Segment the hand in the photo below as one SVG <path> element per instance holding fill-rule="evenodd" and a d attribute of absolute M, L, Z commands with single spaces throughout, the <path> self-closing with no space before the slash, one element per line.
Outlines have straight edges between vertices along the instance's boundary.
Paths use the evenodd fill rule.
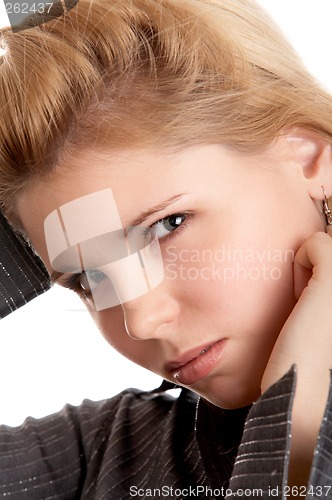
<path fill-rule="evenodd" d="M 296 364 L 297 374 L 297 383 L 292 412 L 291 443 L 288 484 L 297 486 L 306 485 L 309 476 L 313 454 L 319 430 L 325 409 L 330 383 L 330 371 L 332 364 L 332 234 L 316 233 L 305 241 L 295 256 L 294 269 L 294 292 L 298 301 L 280 333 L 265 370 L 261 386 L 263 392 L 285 374 L 293 364 Z"/>
<path fill-rule="evenodd" d="M 306 379 L 307 383 L 317 387 L 317 376 L 321 375 L 328 380 L 329 376 L 329 370 L 332 366 L 332 234 L 317 232 L 305 241 L 295 256 L 294 269 L 294 287 L 295 295 L 298 301 L 280 333 L 269 360 L 262 381 L 262 390 L 264 391 L 283 376 L 293 364 L 297 364 L 298 379 Z"/>

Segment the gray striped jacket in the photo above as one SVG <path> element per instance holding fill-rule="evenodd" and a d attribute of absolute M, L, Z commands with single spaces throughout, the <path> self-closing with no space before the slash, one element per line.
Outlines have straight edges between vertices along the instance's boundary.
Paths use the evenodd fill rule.
<path fill-rule="evenodd" d="M 0 427 L 0 498 L 41 500 L 96 499 L 167 498 L 171 499 L 200 498 L 287 498 L 287 464 L 290 441 L 290 417 L 292 398 L 295 388 L 295 373 L 293 368 L 251 407 L 235 410 L 220 410 L 186 390 L 176 399 L 166 392 L 171 386 L 165 381 L 159 389 L 150 392 L 128 389 L 112 399 L 99 402 L 84 401 L 80 407 L 66 406 L 61 412 L 39 420 L 28 418 L 20 428 Z M 297 492 L 299 497 L 332 499 L 332 445 L 330 397 L 317 444 L 308 490 Z"/>

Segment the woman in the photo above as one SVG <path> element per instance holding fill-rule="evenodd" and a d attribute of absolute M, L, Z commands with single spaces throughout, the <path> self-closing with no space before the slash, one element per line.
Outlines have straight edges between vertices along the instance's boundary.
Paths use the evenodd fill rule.
<path fill-rule="evenodd" d="M 14 34 L 4 29 L 1 36 L 6 52 L 1 61 L 1 106 L 3 110 L 0 185 L 3 212 L 40 255 L 53 281 L 77 291 L 106 339 L 124 356 L 162 376 L 166 381 L 186 388 L 177 401 L 163 393 L 169 384 L 151 393 L 128 391 L 102 404 L 89 403 L 37 422 L 31 420 L 17 431 L 2 430 L 1 493 L 34 498 L 114 498 L 147 497 L 224 496 L 275 496 L 330 496 L 331 461 L 328 441 L 331 308 L 330 278 L 332 243 L 324 227 L 332 224 L 327 199 L 332 193 L 331 142 L 331 99 L 304 70 L 291 48 L 255 3 L 232 0 L 200 0 L 174 1 L 130 0 L 110 5 L 105 0 L 81 1 L 77 7 L 56 20 Z"/>

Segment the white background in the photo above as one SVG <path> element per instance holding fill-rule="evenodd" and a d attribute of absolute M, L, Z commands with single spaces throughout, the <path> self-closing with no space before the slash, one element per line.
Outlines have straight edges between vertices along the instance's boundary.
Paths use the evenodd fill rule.
<path fill-rule="evenodd" d="M 121 357 L 103 339 L 79 300 L 72 292 L 56 287 L 0 322 L 0 423 L 19 425 L 27 415 L 39 417 L 58 410 L 66 403 L 79 404 L 83 398 L 100 399 L 110 397 L 126 387 L 134 386 L 145 389 L 151 389 L 160 383 L 161 379 Z M 332 31 L 330 27 L 332 16 L 332 0 L 260 0 L 261 5 L 268 9 L 296 48 L 308 67 L 325 86 L 332 90 L 332 66 L 330 50 L 332 46 Z M 9 24 L 4 9 L 3 0 L 0 0 L 0 27 Z"/>

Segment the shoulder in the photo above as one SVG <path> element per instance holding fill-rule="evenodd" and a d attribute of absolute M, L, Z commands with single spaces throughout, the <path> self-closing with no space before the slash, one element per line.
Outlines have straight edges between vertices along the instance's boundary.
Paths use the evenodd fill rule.
<path fill-rule="evenodd" d="M 150 437 L 152 442 L 157 442 L 157 436 L 160 441 L 167 432 L 171 433 L 179 424 L 178 415 L 184 413 L 194 415 L 196 396 L 184 390 L 178 398 L 169 394 L 166 387 L 161 386 L 158 390 L 146 391 L 130 388 L 109 399 L 98 401 L 85 400 L 78 406 L 67 404 L 61 411 L 43 418 L 36 419 L 29 416 L 20 427 L 0 426 L 0 482 L 6 483 L 19 466 L 21 479 L 25 472 L 30 478 L 32 473 L 39 474 L 44 470 L 46 478 L 47 463 L 52 464 L 52 470 L 61 470 L 65 463 L 75 470 L 81 476 L 82 463 L 92 465 L 91 470 L 98 469 L 103 462 L 130 450 L 133 456 L 139 448 L 142 440 Z"/>
<path fill-rule="evenodd" d="M 175 386 L 165 381 L 159 387 L 150 391 L 145 391 L 134 388 L 129 388 L 110 398 L 98 401 L 86 399 L 78 406 L 67 404 L 58 412 L 39 419 L 28 417 L 21 426 L 14 428 L 6 426 L 0 426 L 1 447 L 0 452 L 7 448 L 6 444 L 13 450 L 12 446 L 23 441 L 27 444 L 38 436 L 38 440 L 45 443 L 54 442 L 55 436 L 58 441 L 69 442 L 81 442 L 87 451 L 101 439 L 108 439 L 113 435 L 137 433 L 137 429 L 144 427 L 146 431 L 156 429 L 161 425 L 166 425 L 166 421 L 171 422 L 173 426 L 177 425 L 177 416 L 181 413 L 194 415 L 196 406 L 197 396 L 189 390 L 181 390 L 180 395 L 173 395 L 171 390 Z"/>
<path fill-rule="evenodd" d="M 68 413 L 73 413 L 81 422 L 98 419 L 100 421 L 111 419 L 124 419 L 134 414 L 135 416 L 138 412 L 145 413 L 152 413 L 156 415 L 167 413 L 175 406 L 181 405 L 182 407 L 190 409 L 195 408 L 197 396 L 190 391 L 182 389 L 180 393 L 176 395 L 171 391 L 176 387 L 165 381 L 161 385 L 161 386 L 150 391 L 145 391 L 134 388 L 128 388 L 111 398 L 99 401 L 92 401 L 86 398 L 80 406 L 66 405 L 61 412 Z"/>

